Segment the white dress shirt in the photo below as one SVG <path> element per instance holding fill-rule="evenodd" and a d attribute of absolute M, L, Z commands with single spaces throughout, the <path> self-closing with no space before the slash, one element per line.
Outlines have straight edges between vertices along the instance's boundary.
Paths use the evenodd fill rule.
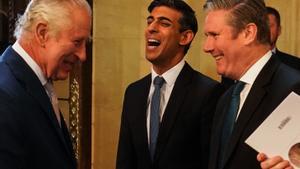
<path fill-rule="evenodd" d="M 161 121 L 164 114 L 164 112 L 174 86 L 176 80 L 179 74 L 183 68 L 185 63 L 185 61 L 183 58 L 178 64 L 161 75 L 162 76 L 159 76 L 164 78 L 165 82 L 161 88 L 161 92 L 160 111 L 160 121 Z M 149 93 L 147 101 L 147 127 L 148 137 L 148 141 L 149 143 L 150 129 L 150 107 L 151 99 L 154 91 L 154 87 L 153 82 L 154 78 L 159 75 L 152 69 L 151 71 L 151 75 L 152 79 Z"/>

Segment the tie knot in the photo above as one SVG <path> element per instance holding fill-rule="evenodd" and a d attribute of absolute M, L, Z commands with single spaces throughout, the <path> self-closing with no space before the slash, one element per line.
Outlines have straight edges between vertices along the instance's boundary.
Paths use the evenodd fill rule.
<path fill-rule="evenodd" d="M 48 92 L 50 93 L 48 94 L 52 94 L 54 91 L 53 83 L 50 81 L 48 81 L 44 86 L 47 91 Z"/>
<path fill-rule="evenodd" d="M 153 82 L 154 85 L 160 88 L 161 88 L 165 81 L 163 77 L 156 76 Z"/>
<path fill-rule="evenodd" d="M 52 81 L 48 81 L 44 86 L 44 87 L 46 90 L 46 91 L 47 94 L 52 101 L 53 97 L 57 97 L 55 91 L 54 86 Z"/>
<path fill-rule="evenodd" d="M 243 90 L 245 83 L 241 81 L 238 81 L 235 85 L 233 91 L 233 95 L 239 95 L 242 90 Z"/>

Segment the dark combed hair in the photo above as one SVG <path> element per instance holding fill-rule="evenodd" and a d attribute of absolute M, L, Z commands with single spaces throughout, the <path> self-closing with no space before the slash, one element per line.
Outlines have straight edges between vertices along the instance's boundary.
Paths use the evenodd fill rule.
<path fill-rule="evenodd" d="M 198 25 L 197 20 L 195 15 L 195 11 L 186 3 L 182 0 L 153 0 L 149 6 L 148 5 L 148 10 L 151 14 L 152 11 L 155 7 L 164 6 L 174 9 L 182 14 L 182 16 L 179 20 L 180 28 L 179 32 L 183 32 L 187 30 L 192 30 L 195 36 L 198 30 Z M 185 46 L 185 52 L 186 54 L 188 50 L 191 44 L 191 43 Z"/>
<path fill-rule="evenodd" d="M 281 24 L 281 20 L 279 12 L 274 8 L 269 6 L 266 7 L 267 11 L 267 14 L 270 14 L 275 16 L 277 25 L 278 26 L 282 25 Z"/>

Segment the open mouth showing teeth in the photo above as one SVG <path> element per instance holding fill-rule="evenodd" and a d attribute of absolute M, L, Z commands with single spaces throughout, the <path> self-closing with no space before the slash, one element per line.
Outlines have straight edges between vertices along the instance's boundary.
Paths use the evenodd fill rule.
<path fill-rule="evenodd" d="M 148 46 L 159 46 L 160 45 L 160 41 L 153 39 L 149 39 L 148 42 Z"/>

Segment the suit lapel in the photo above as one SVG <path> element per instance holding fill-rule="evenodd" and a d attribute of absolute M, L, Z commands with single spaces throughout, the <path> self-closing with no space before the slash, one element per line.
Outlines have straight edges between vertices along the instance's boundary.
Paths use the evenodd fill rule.
<path fill-rule="evenodd" d="M 276 70 L 279 64 L 279 63 L 276 58 L 272 57 L 271 58 L 264 67 L 257 77 L 248 95 L 242 108 L 234 128 L 229 144 L 230 145 L 225 153 L 225 163 L 231 155 L 236 146 L 237 146 L 238 142 L 241 138 L 244 131 L 247 127 L 249 121 L 252 119 L 256 112 L 260 104 L 268 93 L 268 89 L 267 87 L 270 83 L 272 79 L 272 77 Z M 258 123 L 257 126 L 259 125 Z"/>
<path fill-rule="evenodd" d="M 183 104 L 187 90 L 187 86 L 191 80 L 193 72 L 192 68 L 186 63 L 185 64 L 185 65 L 177 78 L 169 100 L 166 107 L 162 121 L 160 126 L 158 139 L 157 143 L 156 154 L 155 158 L 158 159 L 160 155 L 163 150 L 163 147 L 167 147 L 164 145 L 167 144 L 170 133 L 175 122 L 181 106 Z"/>
<path fill-rule="evenodd" d="M 132 117 L 134 121 L 133 124 L 135 124 L 134 129 L 136 134 L 135 135 L 137 142 L 140 143 L 142 142 L 142 148 L 146 154 L 147 152 L 146 157 L 147 155 L 150 163 L 150 153 L 148 147 L 147 122 L 147 103 L 151 82 L 151 76 L 149 73 L 149 75 L 145 77 L 142 81 L 141 85 L 137 86 L 140 88 L 137 88 L 135 94 L 134 98 L 135 106 L 131 106 L 135 109 L 131 111 L 135 113 Z M 140 120 L 143 119 L 145 120 Z"/>
<path fill-rule="evenodd" d="M 70 152 L 70 151 L 65 141 L 61 128 L 60 128 L 53 109 L 52 105 L 48 96 L 44 88 L 38 78 L 32 70 L 18 54 L 10 47 L 5 51 L 5 52 L 2 59 L 6 62 L 15 76 L 24 88 L 35 100 L 41 107 L 44 111 L 43 111 L 49 120 L 52 126 L 56 132 L 59 138 L 68 152 Z"/>

